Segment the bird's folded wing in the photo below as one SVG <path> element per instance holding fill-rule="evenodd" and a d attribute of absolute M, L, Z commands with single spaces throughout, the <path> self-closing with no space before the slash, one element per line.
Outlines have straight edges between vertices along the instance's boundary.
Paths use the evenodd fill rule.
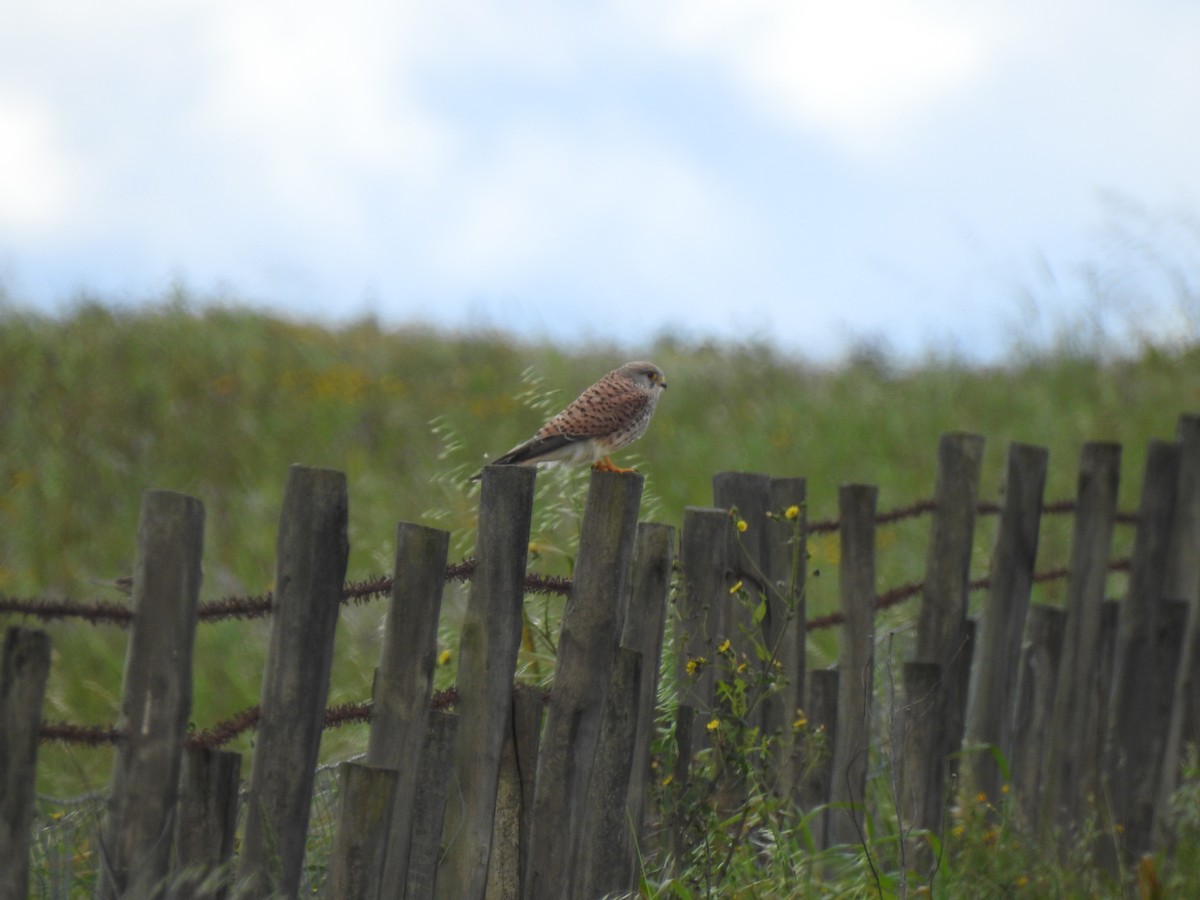
<path fill-rule="evenodd" d="M 504 465 L 517 464 L 533 459 L 541 458 L 570 444 L 575 443 L 584 438 L 580 436 L 558 433 L 542 437 L 536 437 L 520 445 L 494 461 L 494 465 Z"/>
<path fill-rule="evenodd" d="M 621 396 L 606 396 L 601 399 L 593 396 L 594 388 L 586 392 L 568 408 L 545 424 L 538 432 L 533 440 L 546 440 L 556 437 L 562 437 L 568 442 L 609 435 L 618 430 L 637 417 L 649 401 L 648 397 L 641 393 L 627 393 Z"/>

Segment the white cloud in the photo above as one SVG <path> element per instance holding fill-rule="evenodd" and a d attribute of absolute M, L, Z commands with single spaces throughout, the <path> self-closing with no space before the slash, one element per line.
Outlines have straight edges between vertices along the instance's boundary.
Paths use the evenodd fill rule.
<path fill-rule="evenodd" d="M 632 20 L 653 33 L 674 51 L 713 60 L 748 94 L 748 100 L 793 127 L 820 132 L 854 153 L 871 154 L 875 143 L 891 139 L 927 107 L 963 89 L 982 66 L 987 49 L 984 33 L 994 40 L 999 20 L 968 20 L 934 4 L 917 0 L 847 0 L 818 3 L 789 0 L 744 0 L 735 4 L 718 0 L 674 0 L 656 4 L 630 3 L 625 7 Z"/>
<path fill-rule="evenodd" d="M 900 296 L 917 330 L 981 295 L 972 272 L 996 282 L 1034 248 L 1054 257 L 1095 216 L 1094 190 L 1113 187 L 1155 204 L 1198 195 L 1200 54 L 1193 52 L 1200 11 L 1176 2 L 996 0 L 982 4 L 935 0 L 625 0 L 620 5 L 352 0 L 336 5 L 277 0 L 49 1 L 15 7 L 0 37 L 0 252 L 36 281 L 154 291 L 169 272 L 285 305 L 302 299 L 332 316 L 368 289 L 380 306 L 425 303 L 444 322 L 464 321 L 477 298 L 514 298 L 567 332 L 589 314 L 602 334 L 638 316 L 650 327 L 679 318 L 720 333 L 754 308 L 771 334 L 790 327 L 814 339 L 832 315 L 869 330 L 890 322 Z"/>
<path fill-rule="evenodd" d="M 38 103 L 15 95 L 0 93 L 0 185 L 0 233 L 7 232 L 27 238 L 47 234 L 64 223 L 69 209 L 69 200 L 76 181 L 73 165 L 63 151 L 60 137 L 56 134 L 52 114 Z"/>
<path fill-rule="evenodd" d="M 639 283 L 652 290 L 685 291 L 693 282 L 706 280 L 752 245 L 752 216 L 712 178 L 671 147 L 635 129 L 600 122 L 567 139 L 548 125 L 527 124 L 514 130 L 477 172 L 446 197 L 452 206 L 432 234 L 431 259 L 447 278 L 485 285 L 537 280 L 550 271 L 576 271 L 581 292 L 611 290 L 615 282 Z"/>

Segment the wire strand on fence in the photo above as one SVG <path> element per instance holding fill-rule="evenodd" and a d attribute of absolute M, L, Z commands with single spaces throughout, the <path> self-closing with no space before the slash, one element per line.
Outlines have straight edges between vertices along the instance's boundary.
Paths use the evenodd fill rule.
<path fill-rule="evenodd" d="M 0 596 L 0 614 L 24 615 L 46 621 L 69 618 L 80 618 L 92 624 L 111 624 L 125 628 L 133 617 L 130 606 L 104 601 L 48 600 Z M 202 622 L 261 619 L 269 615 L 273 598 L 272 591 L 258 596 L 232 596 L 199 604 L 198 619 Z M 380 575 L 356 582 L 347 582 L 343 590 L 343 603 L 362 603 L 388 596 L 394 582 L 391 576 Z M 531 572 L 526 575 L 525 587 L 527 594 L 567 596 L 572 588 L 572 578 Z M 936 509 L 936 503 L 930 498 L 878 514 L 875 519 L 876 525 L 886 525 L 921 516 Z M 467 558 L 446 567 L 445 582 L 469 582 L 477 566 L 476 558 Z M 807 524 L 806 535 L 834 533 L 840 528 L 840 519 L 813 520 Z M 1043 515 L 1058 515 L 1075 512 L 1075 500 L 1062 500 L 1045 504 Z M 977 515 L 997 515 L 1001 505 L 985 500 L 977 505 Z M 1136 524 L 1136 513 L 1123 512 L 1116 515 L 1115 522 L 1119 524 Z"/>
<path fill-rule="evenodd" d="M 209 728 L 190 734 L 186 741 L 187 746 L 214 749 L 226 745 L 243 733 L 256 727 L 260 713 L 259 707 L 255 706 L 241 711 Z M 43 743 L 57 741 L 94 746 L 116 743 L 121 734 L 114 726 L 85 726 L 62 722 L 47 722 L 41 726 L 40 739 Z M 325 728 L 333 728 L 346 724 L 367 723 L 371 720 L 372 702 L 367 701 L 331 707 L 325 711 Z M 874 606 L 876 612 L 888 609 L 920 594 L 924 588 L 923 580 L 897 586 L 877 595 Z M 844 625 L 844 615 L 839 611 L 806 620 L 804 629 L 808 632 Z M 434 710 L 446 710 L 456 705 L 458 697 L 457 686 L 451 686 L 432 694 L 429 707 Z M 1034 574 L 1034 583 L 1044 583 L 1065 578 L 1070 573 L 1066 567 L 1059 567 Z M 1132 560 L 1127 557 L 1111 561 L 1107 569 L 1112 572 L 1129 572 Z M 991 580 L 988 575 L 969 581 L 969 591 L 974 592 L 989 589 Z M 368 581 L 359 583 L 360 587 L 373 583 Z M 513 690 L 520 690 L 526 686 L 516 685 Z M 543 700 L 549 691 L 543 690 Z"/>
<path fill-rule="evenodd" d="M 230 743 L 244 733 L 257 727 L 260 717 L 260 707 L 256 705 L 239 712 L 206 729 L 190 733 L 184 742 L 188 748 L 217 749 Z M 62 722 L 49 722 L 41 724 L 40 739 L 43 743 L 56 741 L 92 746 L 114 745 L 121 737 L 120 731 L 112 726 L 85 726 Z M 373 701 L 363 701 L 330 706 L 324 712 L 324 728 L 330 729 L 352 724 L 368 724 L 373 715 Z M 453 685 L 432 694 L 429 705 L 430 710 L 445 711 L 456 706 L 459 696 L 457 687 Z M 526 685 L 514 685 L 514 692 L 533 690 L 540 692 L 542 702 L 546 702 L 550 690 Z"/>
<path fill-rule="evenodd" d="M 46 621 L 69 618 L 82 619 L 94 625 L 111 623 L 126 628 L 134 615 L 130 606 L 104 601 L 44 600 L 29 598 L 0 597 L 0 614 L 24 615 Z M 197 615 L 199 621 L 208 623 L 224 620 L 250 620 L 264 618 L 270 614 L 274 594 L 269 591 L 259 596 L 232 596 L 199 604 Z M 343 589 L 342 604 L 363 603 L 387 596 L 393 587 L 392 576 L 375 576 L 362 581 L 347 582 Z M 568 595 L 573 585 L 570 577 L 548 575 L 531 572 L 526 575 L 525 590 L 530 595 Z M 446 567 L 445 582 L 469 582 L 476 567 L 476 559 L 470 558 Z"/>
<path fill-rule="evenodd" d="M 92 624 L 115 624 L 125 628 L 134 614 L 129 606 L 106 601 L 43 600 L 24 598 L 0 597 L 0 613 L 24 615 L 46 620 L 80 618 Z M 233 596 L 199 604 L 198 619 L 205 622 L 260 619 L 269 615 L 273 598 L 272 591 L 258 596 Z M 89 726 L 63 722 L 45 722 L 39 735 L 43 742 L 61 741 L 93 747 L 117 742 L 121 733 L 111 725 Z M 255 706 L 240 712 L 207 729 L 188 735 L 188 746 L 213 748 L 223 746 L 257 725 L 260 710 Z M 342 604 L 364 603 L 390 595 L 394 578 L 381 575 L 344 584 Z M 572 587 L 571 578 L 527 572 L 524 590 L 531 595 L 568 595 Z M 369 702 L 332 707 L 326 711 L 325 727 L 370 721 L 371 706 Z M 880 513 L 875 518 L 876 525 L 887 525 L 924 515 L 936 509 L 935 501 L 927 499 Z M 889 589 L 876 597 L 875 609 L 884 611 L 922 593 L 924 582 L 912 582 Z M 444 577 L 446 582 L 469 583 L 477 567 L 476 558 L 467 558 L 447 566 Z M 807 633 L 844 624 L 844 614 L 835 612 L 806 620 Z M 808 535 L 834 533 L 841 527 L 837 518 L 809 522 L 805 530 Z M 452 708 L 457 699 L 457 688 L 451 687 L 435 694 L 431 700 L 432 709 Z M 1076 505 L 1072 499 L 1047 503 L 1043 508 L 1044 516 L 1073 513 Z M 1064 566 L 1034 574 L 1035 584 L 1066 578 L 1068 571 Z M 977 504 L 977 515 L 998 515 L 1001 506 L 986 500 Z M 990 578 L 985 576 L 968 583 L 972 593 L 990 587 Z M 1117 513 L 1115 522 L 1133 525 L 1138 519 L 1135 513 Z M 1129 571 L 1129 558 L 1112 561 L 1109 571 Z"/>

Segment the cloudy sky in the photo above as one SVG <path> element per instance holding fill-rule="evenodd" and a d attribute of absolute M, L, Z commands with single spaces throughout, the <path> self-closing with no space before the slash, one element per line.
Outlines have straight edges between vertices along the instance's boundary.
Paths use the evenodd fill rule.
<path fill-rule="evenodd" d="M 417 320 L 452 327 L 486 326 L 577 343 L 599 338 L 634 344 L 659 334 L 766 338 L 814 358 L 832 358 L 858 339 L 879 340 L 903 355 L 943 346 L 982 360 L 997 357 L 1016 328 L 1041 329 L 1116 291 L 1091 278 L 1097 271 L 1155 301 L 1142 318 L 1170 329 L 1200 241 L 1200 5 L 1186 0 L 993 0 L 683 1 L 594 3 L 211 0 L 45 0 L 9 8 L 0 35 L 0 287 L 12 303 L 61 310 L 83 291 L 134 304 L 179 284 L 200 295 L 233 297 L 297 316 L 334 320 L 373 313 L 388 324 Z"/>

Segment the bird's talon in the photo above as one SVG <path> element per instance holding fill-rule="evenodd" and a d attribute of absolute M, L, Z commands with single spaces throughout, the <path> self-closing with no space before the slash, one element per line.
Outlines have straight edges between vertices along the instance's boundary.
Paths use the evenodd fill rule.
<path fill-rule="evenodd" d="M 607 455 L 592 465 L 592 470 L 600 472 L 611 472 L 619 474 L 627 474 L 636 473 L 636 468 L 624 468 L 616 466 Z"/>

